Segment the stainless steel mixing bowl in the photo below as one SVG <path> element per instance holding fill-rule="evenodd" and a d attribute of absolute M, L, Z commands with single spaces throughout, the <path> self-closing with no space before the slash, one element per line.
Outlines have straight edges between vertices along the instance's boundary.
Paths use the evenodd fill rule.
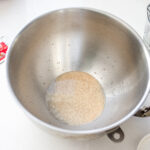
<path fill-rule="evenodd" d="M 125 121 L 136 112 L 145 100 L 150 87 L 149 76 L 150 72 L 149 67 L 149 55 L 141 39 L 134 30 L 121 20 L 105 12 L 102 12 L 77 8 L 70 8 L 54 11 L 46 14 L 34 20 L 21 31 L 14 40 L 10 48 L 7 58 L 7 67 L 8 81 L 12 92 L 23 109 L 31 118 L 43 126 L 54 131 L 68 135 L 79 135 L 94 134 L 103 132 L 113 128 L 119 125 Z M 101 84 L 104 90 L 106 97 L 106 102 L 104 111 L 98 119 L 89 124 L 75 127 L 64 124 L 59 121 L 52 115 L 48 111 L 45 104 L 45 96 L 47 89 L 52 81 L 61 74 L 68 71 L 80 71 L 87 72 L 96 78 Z"/>

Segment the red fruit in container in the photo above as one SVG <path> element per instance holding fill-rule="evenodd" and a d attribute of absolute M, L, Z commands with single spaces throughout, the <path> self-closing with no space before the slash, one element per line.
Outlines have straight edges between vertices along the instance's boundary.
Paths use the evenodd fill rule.
<path fill-rule="evenodd" d="M 8 47 L 4 42 L 0 42 L 0 63 L 4 61 Z"/>

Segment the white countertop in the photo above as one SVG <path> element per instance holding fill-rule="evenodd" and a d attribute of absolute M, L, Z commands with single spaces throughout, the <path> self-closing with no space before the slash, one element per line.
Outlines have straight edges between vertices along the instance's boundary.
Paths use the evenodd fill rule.
<path fill-rule="evenodd" d="M 0 150 L 52 150 L 83 150 L 83 148 L 86 150 L 107 150 L 111 149 L 120 150 L 135 150 L 140 139 L 146 134 L 150 132 L 150 117 L 146 118 L 141 118 L 133 117 L 122 125 L 121 126 L 125 133 L 125 140 L 121 143 L 117 144 L 110 141 L 106 136 L 99 138 L 87 141 L 71 140 L 65 139 L 51 135 L 43 131 L 34 125 L 24 114 L 22 110 L 18 106 L 10 95 L 7 89 L 6 77 L 5 68 L 5 63 L 0 64 Z M 144 28 L 146 20 L 146 7 L 150 1 L 148 0 L 84 0 L 0 0 L 0 37 L 4 35 L 9 43 L 21 28 L 27 24 L 31 20 L 39 15 L 52 10 L 67 7 L 85 7 L 98 9 L 106 11 L 115 15 L 119 17 L 125 21 L 130 25 L 142 36 L 144 31 Z"/>

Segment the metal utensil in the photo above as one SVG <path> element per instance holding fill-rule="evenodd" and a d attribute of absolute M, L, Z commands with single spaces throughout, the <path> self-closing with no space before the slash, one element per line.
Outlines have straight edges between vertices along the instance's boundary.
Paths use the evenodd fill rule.
<path fill-rule="evenodd" d="M 147 47 L 148 51 L 150 51 L 150 3 L 147 7 L 147 18 L 145 28 L 143 39 L 144 42 Z M 146 101 L 143 105 L 138 111 L 135 115 L 135 116 L 140 117 L 149 117 L 150 115 L 150 100 L 146 100 Z"/>
<path fill-rule="evenodd" d="M 75 136 L 81 136 L 102 133 L 119 125 L 136 113 L 145 100 L 150 88 L 149 76 L 150 72 L 149 67 L 149 54 L 142 40 L 132 28 L 121 20 L 105 12 L 76 8 L 69 8 L 55 11 L 46 14 L 34 20 L 21 31 L 14 40 L 9 51 L 7 59 L 7 72 L 9 85 L 13 95 L 18 103 L 27 114 L 31 118 L 43 127 L 64 135 Z M 82 71 L 87 72 L 95 77 L 102 84 L 106 97 L 106 102 L 103 114 L 96 120 L 86 125 L 80 126 L 71 126 L 64 124 L 56 119 L 53 115 L 49 114 L 45 104 L 45 94 L 50 82 L 59 75 L 68 71 Z"/>

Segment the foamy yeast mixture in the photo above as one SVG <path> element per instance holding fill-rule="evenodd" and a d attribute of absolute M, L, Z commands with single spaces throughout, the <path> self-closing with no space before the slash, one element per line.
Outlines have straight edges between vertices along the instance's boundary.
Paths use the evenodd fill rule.
<path fill-rule="evenodd" d="M 47 92 L 46 99 L 49 110 L 54 114 L 56 118 L 70 125 L 80 125 L 84 124 L 89 123 L 97 118 L 102 113 L 104 106 L 105 99 L 103 91 L 98 81 L 93 77 L 87 73 L 83 72 L 68 72 L 58 76 L 55 80 L 55 82 L 51 83 L 51 84 Z"/>

